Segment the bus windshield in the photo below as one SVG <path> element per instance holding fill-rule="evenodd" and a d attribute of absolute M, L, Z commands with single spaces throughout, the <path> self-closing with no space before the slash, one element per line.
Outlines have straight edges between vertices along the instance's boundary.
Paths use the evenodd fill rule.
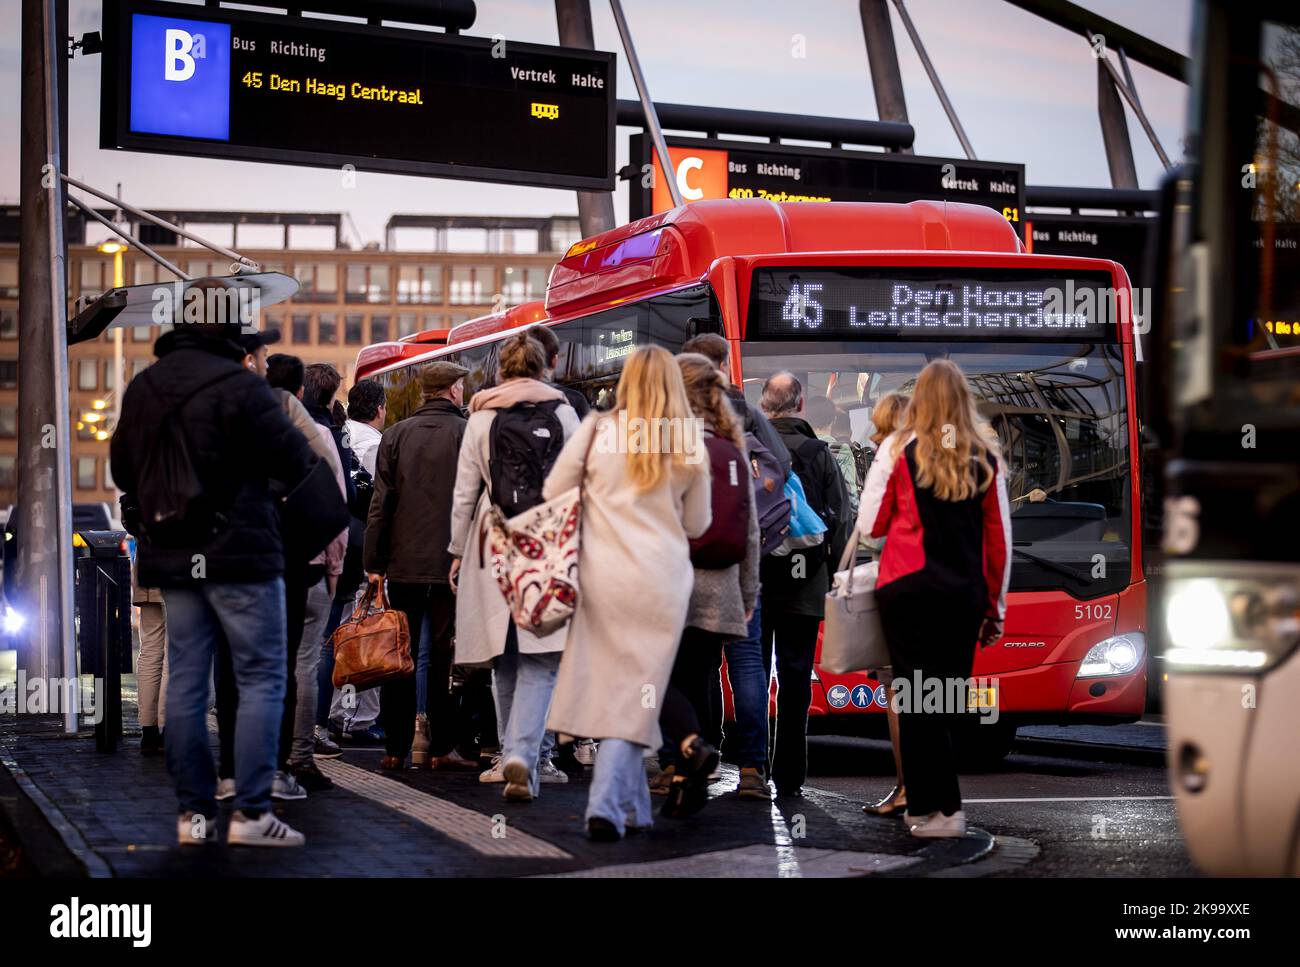
<path fill-rule="evenodd" d="M 878 398 L 892 391 L 910 392 L 921 369 L 933 359 L 950 358 L 966 372 L 982 413 L 997 430 L 1007 467 L 1014 545 L 1011 590 L 1064 590 L 1082 599 L 1119 591 L 1129 583 L 1131 527 L 1128 409 L 1121 347 L 1107 343 L 847 342 L 745 341 L 743 361 L 746 398 L 757 405 L 765 378 L 788 369 L 803 382 L 806 399 L 822 395 L 836 405 L 837 418 L 833 426 L 812 428 L 822 437 L 850 448 L 872 447 L 870 414 Z M 850 481 L 850 492 L 860 492 L 863 480 Z M 841 469 L 865 462 L 840 460 Z"/>

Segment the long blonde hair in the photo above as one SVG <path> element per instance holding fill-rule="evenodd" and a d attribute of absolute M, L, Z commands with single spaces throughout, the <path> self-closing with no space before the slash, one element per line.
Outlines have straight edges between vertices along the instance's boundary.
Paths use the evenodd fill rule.
<path fill-rule="evenodd" d="M 871 420 L 875 429 L 870 439 L 878 447 L 883 443 L 884 439 L 899 429 L 903 422 L 904 416 L 912 397 L 906 394 L 891 392 L 879 398 L 871 414 Z"/>
<path fill-rule="evenodd" d="M 975 497 L 993 482 L 998 452 L 993 429 L 979 416 L 965 376 L 959 367 L 948 359 L 929 362 L 917 379 L 902 429 L 916 434 L 917 485 L 929 489 L 942 501 L 960 501 Z M 908 438 L 903 431 L 895 442 L 896 452 Z"/>
<path fill-rule="evenodd" d="M 719 436 L 729 439 L 743 451 L 744 446 L 742 429 L 735 417 L 735 412 L 725 392 L 725 384 L 721 374 L 709 357 L 696 353 L 680 353 L 676 358 L 683 380 L 688 400 L 694 415 L 702 420 Z"/>
<path fill-rule="evenodd" d="M 699 465 L 687 465 L 684 446 L 663 447 L 662 428 L 676 426 L 681 434 L 693 425 L 693 415 L 680 370 L 672 354 L 661 346 L 641 346 L 628 356 L 616 390 L 616 403 L 611 413 L 617 419 L 618 412 L 625 412 L 629 429 L 635 420 L 644 421 L 641 425 L 658 434 L 652 446 L 641 448 L 627 447 L 626 457 L 628 473 L 638 492 L 645 492 L 659 485 L 672 469 L 698 470 Z"/>

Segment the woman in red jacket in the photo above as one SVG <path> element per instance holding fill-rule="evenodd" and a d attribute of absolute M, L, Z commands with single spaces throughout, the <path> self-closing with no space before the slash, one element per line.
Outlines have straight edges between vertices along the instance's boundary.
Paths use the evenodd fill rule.
<path fill-rule="evenodd" d="M 865 484 L 858 520 L 859 532 L 885 538 L 875 593 L 893 666 L 908 809 L 904 818 L 915 837 L 964 836 L 966 825 L 958 783 L 952 734 L 965 708 L 966 687 L 958 682 L 970 678 L 976 642 L 986 647 L 1001 636 L 1010 566 L 1011 528 L 1005 481 L 994 432 L 978 415 L 964 375 L 953 362 L 941 360 L 930 363 L 918 377 L 904 425 L 881 443 Z M 937 687 L 943 700 L 940 711 L 921 699 Z"/>

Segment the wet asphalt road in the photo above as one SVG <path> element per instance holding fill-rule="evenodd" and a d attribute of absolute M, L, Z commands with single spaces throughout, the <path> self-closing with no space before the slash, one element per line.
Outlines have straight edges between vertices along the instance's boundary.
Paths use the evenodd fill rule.
<path fill-rule="evenodd" d="M 1072 730 L 1069 741 L 1059 741 L 1052 729 L 1032 739 L 1022 738 L 1001 766 L 981 773 L 962 773 L 961 784 L 968 820 L 996 835 L 1032 841 L 1039 848 L 1036 856 L 988 876 L 1122 876 L 1165 877 L 1197 875 L 1180 836 L 1173 800 L 1171 796 L 1162 754 L 1163 730 L 1158 725 L 1139 723 L 1110 729 Z M 811 737 L 809 785 L 865 802 L 880 799 L 893 785 L 893 759 L 887 741 L 833 736 Z"/>

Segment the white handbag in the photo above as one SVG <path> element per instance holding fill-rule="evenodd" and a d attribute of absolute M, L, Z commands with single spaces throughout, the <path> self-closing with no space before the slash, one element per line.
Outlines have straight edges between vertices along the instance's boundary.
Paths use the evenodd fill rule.
<path fill-rule="evenodd" d="M 819 667 L 830 674 L 843 674 L 891 665 L 874 593 L 878 569 L 877 562 L 851 566 L 860 539 L 856 527 L 834 575 L 832 590 L 825 595 L 825 614 Z"/>

